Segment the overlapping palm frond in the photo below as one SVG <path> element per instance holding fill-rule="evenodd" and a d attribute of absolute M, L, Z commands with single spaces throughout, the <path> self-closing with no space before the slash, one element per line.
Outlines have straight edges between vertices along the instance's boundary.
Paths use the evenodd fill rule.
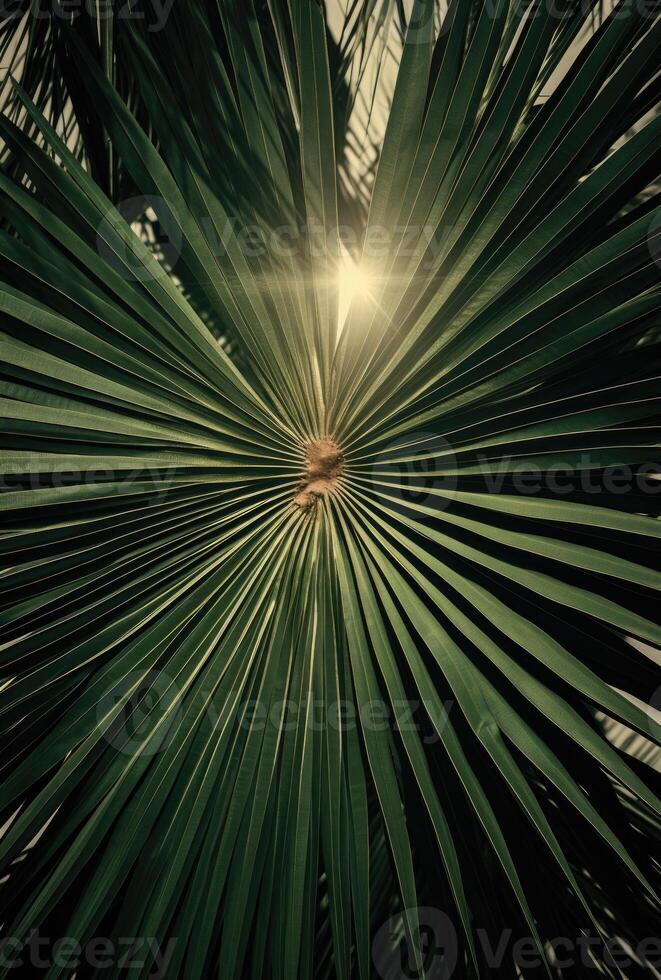
<path fill-rule="evenodd" d="M 414 939 L 441 911 L 450 925 L 454 977 L 584 977 L 590 966 L 605 976 L 652 976 L 643 940 L 658 932 L 660 782 L 649 752 L 630 752 L 611 732 L 618 723 L 658 744 L 659 664 L 638 642 L 658 650 L 659 353 L 660 335 L 657 54 L 660 29 L 651 7 L 622 1 L 590 31 L 599 3 L 468 2 L 348 5 L 344 32 L 317 0 L 219 0 L 218 6 L 178 0 L 159 31 L 114 17 L 111 38 L 62 22 L 45 62 L 33 50 L 0 127 L 8 161 L 0 177 L 4 517 L 0 731 L 4 739 L 0 825 L 0 919 L 4 935 L 92 938 L 150 937 L 168 954 L 167 977 L 402 977 L 400 932 L 410 937 L 414 969 L 436 976 Z M 390 22 L 405 28 L 373 182 L 354 153 L 361 65 L 386 49 L 372 40 Z M 347 251 L 357 256 L 360 287 L 343 322 L 337 313 Z M 562 965 L 549 943 L 594 936 L 588 961 Z M 154 960 L 102 971 L 81 958 L 75 976 L 149 976 Z M 64 128 L 51 85 L 63 64 L 73 129 Z M 160 250 L 130 226 L 144 216 L 165 235 Z M 609 941 L 632 953 L 623 971 L 608 954 Z M 512 956 L 517 940 L 533 944 L 527 958 Z M 52 959 L 44 973 L 57 978 L 68 969 Z M 487 955 L 505 942 L 497 971 Z"/>

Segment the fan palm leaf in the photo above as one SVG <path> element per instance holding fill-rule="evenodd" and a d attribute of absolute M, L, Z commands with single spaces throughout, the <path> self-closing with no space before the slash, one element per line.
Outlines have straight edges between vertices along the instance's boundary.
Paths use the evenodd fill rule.
<path fill-rule="evenodd" d="M 96 938 L 150 937 L 170 977 L 402 977 L 403 934 L 411 941 L 409 970 L 441 976 L 417 938 L 442 915 L 456 977 L 494 976 L 493 952 L 504 942 L 497 976 L 583 976 L 590 965 L 616 977 L 615 946 L 631 953 L 624 976 L 647 976 L 658 913 L 660 802 L 653 707 L 661 681 L 658 666 L 659 271 L 657 21 L 648 7 L 622 2 L 595 22 L 600 3 L 550 5 L 512 1 L 349 5 L 335 35 L 331 12 L 312 0 L 199 4 L 178 0 L 166 20 L 82 22 L 15 20 L 0 36 L 6 52 L 22 29 L 42 38 L 4 90 L 2 198 L 3 510 L 2 778 L 0 919 L 7 937 L 68 936 L 78 943 L 77 977 L 99 973 L 81 953 Z M 374 120 L 360 116 L 384 78 L 368 71 L 392 48 L 399 59 L 375 173 L 356 150 Z M 552 941 L 594 936 L 587 961 L 562 966 Z M 113 965 L 112 975 L 150 976 L 154 955 Z M 340 317 L 340 284 L 359 286 Z M 69 968 L 54 956 L 44 970 L 53 979 Z M 621 726 L 644 747 L 628 752 Z"/>

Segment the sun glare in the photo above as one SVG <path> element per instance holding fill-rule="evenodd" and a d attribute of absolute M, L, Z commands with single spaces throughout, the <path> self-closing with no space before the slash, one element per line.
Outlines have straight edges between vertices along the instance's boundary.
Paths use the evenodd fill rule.
<path fill-rule="evenodd" d="M 338 308 L 338 318 L 339 330 L 342 330 L 351 307 L 354 302 L 369 297 L 372 285 L 370 276 L 367 271 L 355 262 L 347 251 L 343 254 L 338 274 L 339 299 Z"/>

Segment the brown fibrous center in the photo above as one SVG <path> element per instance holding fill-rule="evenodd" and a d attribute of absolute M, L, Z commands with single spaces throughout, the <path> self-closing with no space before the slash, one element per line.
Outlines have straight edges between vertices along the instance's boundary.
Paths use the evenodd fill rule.
<path fill-rule="evenodd" d="M 312 441 L 307 445 L 302 477 L 298 492 L 294 499 L 294 504 L 301 509 L 307 510 L 313 507 L 324 497 L 335 492 L 343 470 L 344 460 L 340 446 L 333 439 L 325 438 Z"/>

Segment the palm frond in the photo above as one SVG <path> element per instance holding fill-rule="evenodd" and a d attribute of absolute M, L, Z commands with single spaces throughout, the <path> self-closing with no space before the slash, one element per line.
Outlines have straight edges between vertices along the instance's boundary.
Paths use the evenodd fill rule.
<path fill-rule="evenodd" d="M 171 977 L 401 977 L 405 969 L 468 978 L 495 975 L 488 955 L 506 937 L 498 977 L 584 976 L 591 963 L 604 976 L 647 977 L 658 964 L 644 941 L 658 930 L 660 787 L 656 758 L 659 661 L 641 646 L 659 650 L 659 254 L 657 21 L 643 5 L 433 2 L 345 4 L 340 14 L 314 0 L 223 0 L 214 6 L 179 0 L 156 31 L 154 7 L 145 20 L 37 18 L 32 7 L 2 27 L 0 49 L 13 67 L 3 91 L 1 407 L 5 426 L 1 696 L 0 919 L 5 937 L 72 936 L 80 946 L 76 977 L 98 975 L 84 952 L 94 938 L 151 937 Z M 559 965 L 552 941 L 592 936 L 589 961 Z M 445 961 L 420 948 L 420 928 L 444 933 Z M 340 317 L 348 251 L 354 296 Z M 609 953 L 615 946 L 634 953 L 621 973 Z M 382 132 L 369 107 L 387 92 Z M 51 959 L 45 975 L 60 977 L 69 967 Z M 130 971 L 148 977 L 154 955 Z"/>

